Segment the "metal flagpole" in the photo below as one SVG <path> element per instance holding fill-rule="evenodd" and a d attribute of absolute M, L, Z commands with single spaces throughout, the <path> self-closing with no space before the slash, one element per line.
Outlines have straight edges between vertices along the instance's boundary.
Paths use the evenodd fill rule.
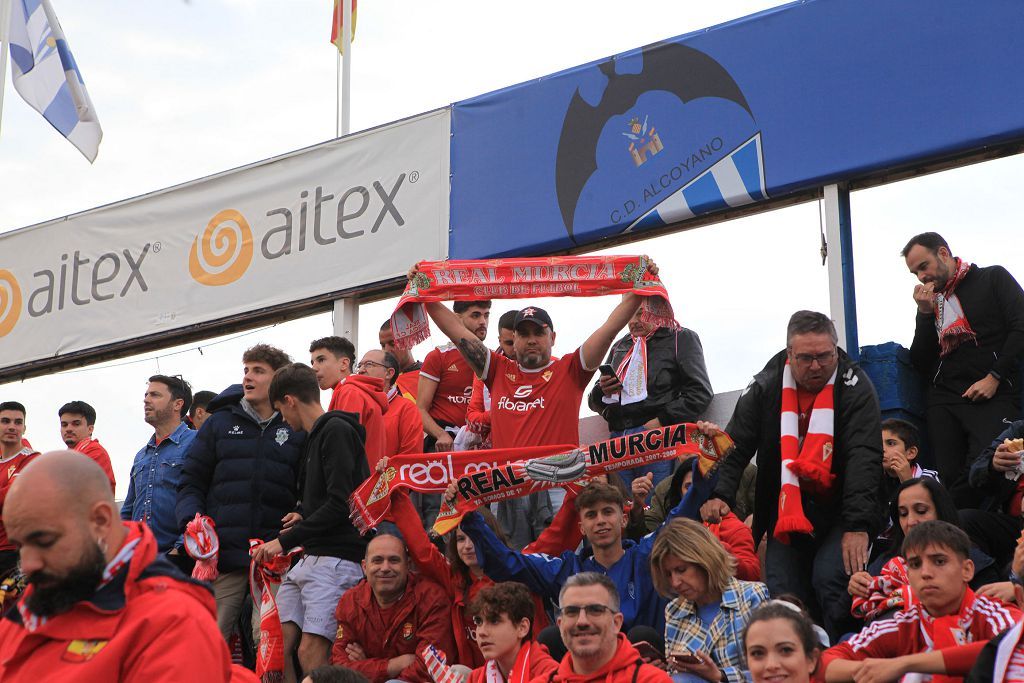
<path fill-rule="evenodd" d="M 11 8 L 11 0 L 0 0 L 0 131 L 2 131 L 2 121 L 4 94 L 8 62 L 9 48 L 9 35 Z"/>
<path fill-rule="evenodd" d="M 341 122 L 341 135 L 349 134 L 350 127 L 350 80 L 352 53 L 352 0 L 342 0 L 344 5 L 343 16 L 343 35 L 342 95 Z"/>
<path fill-rule="evenodd" d="M 341 86 L 339 82 L 341 75 L 341 55 L 340 50 L 336 50 L 336 137 L 340 137 L 341 133 Z M 338 36 L 341 32 L 342 13 L 337 13 L 336 24 L 334 33 Z"/>

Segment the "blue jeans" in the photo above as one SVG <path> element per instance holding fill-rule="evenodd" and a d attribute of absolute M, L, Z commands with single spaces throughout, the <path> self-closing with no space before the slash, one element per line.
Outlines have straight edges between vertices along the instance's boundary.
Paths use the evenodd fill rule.
<path fill-rule="evenodd" d="M 648 503 L 653 492 L 653 488 L 662 480 L 672 476 L 675 463 L 675 460 L 664 460 L 628 469 L 617 471 L 625 483 L 627 490 L 631 490 L 631 484 L 634 479 L 642 477 L 649 473 L 653 473 L 652 491 L 644 502 Z M 646 431 L 646 427 L 640 426 L 618 431 L 610 432 L 612 438 Z"/>
<path fill-rule="evenodd" d="M 849 578 L 845 572 L 841 545 L 843 529 L 837 524 L 822 537 L 811 537 L 800 534 L 792 534 L 791 545 L 785 545 L 769 535 L 765 559 L 766 581 L 770 594 L 774 597 L 787 593 L 795 595 L 802 600 L 812 614 L 820 613 L 824 627 L 832 641 L 836 643 L 842 634 L 858 630 L 857 625 L 850 614 L 851 600 L 847 590 Z"/>

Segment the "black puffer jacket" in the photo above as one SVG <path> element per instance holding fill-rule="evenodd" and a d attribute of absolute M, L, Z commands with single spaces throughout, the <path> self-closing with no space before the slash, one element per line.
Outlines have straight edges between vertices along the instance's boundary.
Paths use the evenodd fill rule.
<path fill-rule="evenodd" d="M 714 395 L 709 379 L 699 335 L 685 328 L 675 332 L 667 328 L 659 328 L 647 341 L 648 399 L 624 406 L 603 403 L 603 393 L 598 385 L 590 393 L 588 402 L 591 409 L 605 418 L 612 432 L 640 426 L 657 417 L 663 426 L 685 422 L 694 422 L 706 410 Z M 613 344 L 606 362 L 617 369 L 633 345 L 632 337 L 627 335 Z"/>
<path fill-rule="evenodd" d="M 814 514 L 807 510 L 810 521 L 821 535 L 838 522 L 845 531 L 866 531 L 873 537 L 882 526 L 884 513 L 877 496 L 881 486 L 882 471 L 881 467 L 882 449 L 879 402 L 868 376 L 840 348 L 838 372 L 834 388 L 835 416 L 834 452 L 831 471 L 836 475 L 831 499 L 814 506 Z M 781 464 L 780 435 L 782 373 L 786 360 L 786 352 L 782 351 L 770 360 L 763 370 L 756 375 L 740 397 L 726 431 L 735 440 L 736 448 L 721 465 L 718 483 L 712 495 L 732 505 L 744 469 L 757 451 L 757 472 L 753 531 L 755 540 L 766 532 L 771 534 L 778 515 Z"/>
<path fill-rule="evenodd" d="M 247 569 L 249 565 L 249 538 L 275 539 L 281 529 L 281 518 L 296 507 L 296 486 L 300 452 L 305 436 L 304 432 L 294 433 L 278 414 L 264 429 L 240 406 L 243 393 L 241 385 L 232 385 L 209 403 L 208 410 L 212 413 L 199 431 L 186 457 L 178 488 L 176 511 L 179 527 L 183 530 L 197 512 L 210 516 L 214 520 L 220 543 L 218 569 L 222 573 Z"/>

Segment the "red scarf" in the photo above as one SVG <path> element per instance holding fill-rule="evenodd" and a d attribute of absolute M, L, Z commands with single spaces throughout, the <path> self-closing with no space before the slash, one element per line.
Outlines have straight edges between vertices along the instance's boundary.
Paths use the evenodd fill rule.
<path fill-rule="evenodd" d="M 618 403 L 622 405 L 628 405 L 646 400 L 648 396 L 647 382 L 648 358 L 647 340 L 658 330 L 654 330 L 647 335 L 632 337 L 633 343 L 616 370 L 616 374 L 623 388 L 616 395 L 602 397 L 602 401 L 607 404 Z"/>
<path fill-rule="evenodd" d="M 141 524 L 135 523 L 123 523 L 126 531 L 125 540 L 117 553 L 105 567 L 100 583 L 95 587 L 97 592 L 112 581 L 118 574 L 127 569 L 143 536 Z M 21 601 L 17 605 L 24 625 L 27 631 L 34 632 L 47 622 L 47 618 L 34 614 L 26 604 L 36 588 L 33 584 L 28 584 L 23 593 Z"/>
<path fill-rule="evenodd" d="M 920 614 L 920 628 L 926 644 L 926 652 L 934 651 L 966 644 L 970 639 L 970 632 L 975 610 L 975 595 L 970 588 L 966 588 L 958 613 L 940 617 L 932 617 L 921 605 Z M 932 674 L 931 683 L 952 683 L 962 681 L 960 677 L 952 677 Z"/>
<path fill-rule="evenodd" d="M 996 649 L 996 657 L 993 670 L 992 680 L 1007 683 L 1024 683 L 1024 643 L 1021 642 L 1024 631 L 1024 620 L 1017 623 L 1006 632 Z"/>
<path fill-rule="evenodd" d="M 194 519 L 187 524 L 184 536 L 184 546 L 187 554 L 196 561 L 192 573 L 192 578 L 203 581 L 213 582 L 218 576 L 219 539 L 215 530 L 215 524 L 212 518 L 196 513 Z"/>
<path fill-rule="evenodd" d="M 834 446 L 834 383 L 838 369 L 834 372 L 826 385 L 815 397 L 806 434 L 801 444 L 799 434 L 799 410 L 796 384 L 788 359 L 783 370 L 780 438 L 781 455 L 781 483 L 778 518 L 774 530 L 774 537 L 787 544 L 791 533 L 811 534 L 814 528 L 803 512 L 801 490 L 805 485 L 810 493 L 821 493 L 829 491 L 835 478 L 831 471 L 832 457 Z"/>
<path fill-rule="evenodd" d="M 419 655 L 426 667 L 428 672 L 435 683 L 461 683 L 463 680 L 463 676 L 453 670 L 447 663 L 446 655 L 443 651 L 436 648 L 433 644 L 426 643 L 420 651 Z"/>
<path fill-rule="evenodd" d="M 851 612 L 855 617 L 871 621 L 892 610 L 905 610 L 916 601 L 909 583 L 905 558 L 896 555 L 884 565 L 879 575 L 872 578 L 868 597 L 864 598 L 857 596 L 853 596 Z"/>
<path fill-rule="evenodd" d="M 941 292 L 936 292 L 933 296 L 933 307 L 940 348 L 940 357 L 944 357 L 957 348 L 965 341 L 971 341 L 977 343 L 977 337 L 965 315 L 959 299 L 954 292 L 957 287 L 970 270 L 971 264 L 958 258 L 954 259 L 957 269 Z"/>
<path fill-rule="evenodd" d="M 598 296 L 631 292 L 644 297 L 642 320 L 660 327 L 679 329 L 665 288 L 659 278 L 649 274 L 647 258 L 635 256 L 564 256 L 558 257 L 420 262 L 415 276 L 409 282 L 391 318 L 395 344 L 398 348 L 409 348 L 429 338 L 430 334 L 424 303 L 454 300 L 511 299 L 572 296 Z"/>
<path fill-rule="evenodd" d="M 276 683 L 284 680 L 283 674 L 284 668 L 283 633 L 275 598 L 270 588 L 270 584 L 279 584 L 290 566 L 290 556 L 302 552 L 302 547 L 297 547 L 287 553 L 275 556 L 261 562 L 251 561 L 249 572 L 250 589 L 254 601 L 259 606 L 260 622 L 260 636 L 257 651 L 256 675 L 264 683 Z M 250 556 L 265 542 L 259 539 L 250 539 Z"/>

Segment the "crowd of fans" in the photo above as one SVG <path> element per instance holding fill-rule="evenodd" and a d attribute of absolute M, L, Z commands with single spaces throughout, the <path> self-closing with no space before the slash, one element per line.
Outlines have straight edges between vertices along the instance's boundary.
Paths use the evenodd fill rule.
<path fill-rule="evenodd" d="M 1024 292 L 1003 267 L 979 267 L 954 256 L 942 236 L 925 232 L 910 241 L 901 255 L 919 282 L 912 295 L 918 310 L 911 358 L 929 384 L 926 434 L 904 419 L 883 419 L 873 383 L 839 344 L 833 324 L 824 314 L 798 310 L 785 329 L 786 344 L 745 387 L 725 428 L 702 420 L 713 397 L 699 336 L 690 329 L 658 328 L 641 320 L 639 296 L 627 293 L 579 348 L 555 356 L 556 323 L 534 304 L 501 315 L 497 348 L 486 347 L 491 301 L 426 303 L 426 313 L 451 343 L 431 350 L 420 364 L 408 349 L 397 349 L 389 321 L 380 326 L 380 346 L 358 356 L 351 340 L 331 336 L 311 342 L 309 366 L 261 343 L 243 353 L 241 382 L 220 392 L 195 392 L 181 376 L 150 376 L 142 407 L 154 434 L 134 457 L 126 499 L 118 510 L 109 455 L 93 434 L 97 413 L 87 402 L 71 400 L 57 411 L 66 451 L 39 455 L 26 438 L 26 409 L 15 401 L 0 402 L 0 563 L 4 617 L 0 624 L 0 680 L 255 681 L 250 669 L 280 648 L 284 660 L 263 680 L 440 683 L 634 683 L 720 681 L 1024 680 L 1024 549 L 1020 362 L 1024 357 Z M 710 436 L 726 431 L 736 446 L 709 472 L 693 456 L 591 478 L 580 487 L 545 489 L 471 512 L 445 537 L 432 532 L 439 508 L 456 497 L 455 483 L 432 495 L 392 490 L 389 515 L 371 534 L 361 535 L 350 518 L 349 495 L 393 457 L 459 450 L 576 444 L 583 396 L 615 437 L 686 422 Z M 285 569 L 258 591 L 256 574 L 277 562 Z M 320 390 L 333 391 L 325 411 Z"/>

